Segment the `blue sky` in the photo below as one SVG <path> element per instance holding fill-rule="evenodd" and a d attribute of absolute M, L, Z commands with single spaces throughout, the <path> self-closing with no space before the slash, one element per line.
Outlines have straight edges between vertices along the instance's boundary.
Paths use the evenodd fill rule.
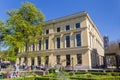
<path fill-rule="evenodd" d="M 49 20 L 57 18 L 71 14 L 82 11 L 87 11 L 92 19 L 93 21 L 96 25 L 102 35 L 102 36 L 107 35 L 109 36 L 110 41 L 111 41 L 115 40 L 120 39 L 120 0 L 0 0 L 0 19 L 4 21 L 8 18 L 6 11 L 10 10 L 17 9 L 21 6 L 21 3 L 28 1 L 34 4 L 35 4 L 35 6 L 43 12 L 46 18 L 46 20 Z"/>

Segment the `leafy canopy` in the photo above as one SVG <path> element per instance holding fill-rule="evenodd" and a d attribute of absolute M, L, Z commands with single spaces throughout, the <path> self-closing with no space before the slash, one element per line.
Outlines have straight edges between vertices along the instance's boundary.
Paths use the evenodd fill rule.
<path fill-rule="evenodd" d="M 0 23 L 0 34 L 1 38 L 0 38 L 2 42 L 3 42 L 5 46 L 9 46 L 9 52 L 11 52 L 10 54 L 14 55 L 14 57 L 17 52 L 18 54 L 18 50 L 22 51 L 26 44 L 29 46 L 33 44 L 33 43 L 37 43 L 41 36 L 40 36 L 42 33 L 42 27 L 44 24 L 44 17 L 43 13 L 32 4 L 33 3 L 28 2 L 27 3 L 23 3 L 19 9 L 13 10 L 8 11 L 7 13 L 9 16 L 9 17 L 6 22 L 5 25 L 1 20 Z"/>

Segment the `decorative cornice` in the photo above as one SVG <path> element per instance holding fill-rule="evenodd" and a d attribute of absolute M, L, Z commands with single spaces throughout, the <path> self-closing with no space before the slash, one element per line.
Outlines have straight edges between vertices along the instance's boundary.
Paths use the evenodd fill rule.
<path fill-rule="evenodd" d="M 52 20 L 46 21 L 46 24 L 44 25 L 52 24 L 66 20 L 68 20 L 74 18 L 80 17 L 88 14 L 86 13 L 88 12 L 83 11 L 81 12 L 80 12 L 66 16 L 58 18 Z"/>

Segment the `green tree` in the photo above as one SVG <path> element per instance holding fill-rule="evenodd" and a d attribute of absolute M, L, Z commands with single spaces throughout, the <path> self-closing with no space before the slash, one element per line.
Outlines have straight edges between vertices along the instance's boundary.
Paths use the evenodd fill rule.
<path fill-rule="evenodd" d="M 26 45 L 26 52 L 28 52 L 28 47 L 34 44 L 36 44 L 41 37 L 42 31 L 42 27 L 44 24 L 44 17 L 43 13 L 32 4 L 33 3 L 27 2 L 28 3 L 23 3 L 19 9 L 13 10 L 8 11 L 7 13 L 9 16 L 9 17 L 4 25 L 1 21 L 1 23 L 0 28 L 4 27 L 2 31 L 1 30 L 2 35 L 1 33 L 2 38 L 1 41 L 3 41 L 4 45 L 9 47 L 8 52 L 7 51 L 8 55 L 8 56 L 12 58 L 13 57 L 15 58 L 18 53 L 19 50 L 21 52 L 25 47 Z"/>
<path fill-rule="evenodd" d="M 3 41 L 3 37 L 4 37 L 6 32 L 6 28 L 4 22 L 3 23 L 0 19 L 0 50 L 1 52 Z"/>

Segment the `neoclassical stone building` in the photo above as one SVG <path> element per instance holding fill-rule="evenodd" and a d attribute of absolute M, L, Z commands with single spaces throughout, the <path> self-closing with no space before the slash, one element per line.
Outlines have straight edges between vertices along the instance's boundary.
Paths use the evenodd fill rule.
<path fill-rule="evenodd" d="M 30 47 L 29 48 L 29 52 L 32 52 L 28 55 L 33 55 L 32 59 L 30 56 L 29 58 L 25 55 L 17 59 L 16 63 L 21 64 L 27 60 L 28 60 L 27 64 L 30 65 L 34 65 L 36 66 L 42 64 L 43 57 L 46 57 L 45 64 L 50 65 L 55 65 L 60 64 L 63 66 L 77 66 L 77 67 L 90 69 L 96 67 L 94 66 L 98 66 L 103 65 L 103 59 L 104 53 L 103 40 L 101 35 L 97 28 L 91 19 L 87 12 L 81 12 L 77 13 L 63 17 L 51 20 L 46 22 L 44 27 L 43 28 L 43 33 L 42 38 L 39 42 L 38 44 L 33 45 Z M 25 51 L 24 52 L 25 54 Z"/>

